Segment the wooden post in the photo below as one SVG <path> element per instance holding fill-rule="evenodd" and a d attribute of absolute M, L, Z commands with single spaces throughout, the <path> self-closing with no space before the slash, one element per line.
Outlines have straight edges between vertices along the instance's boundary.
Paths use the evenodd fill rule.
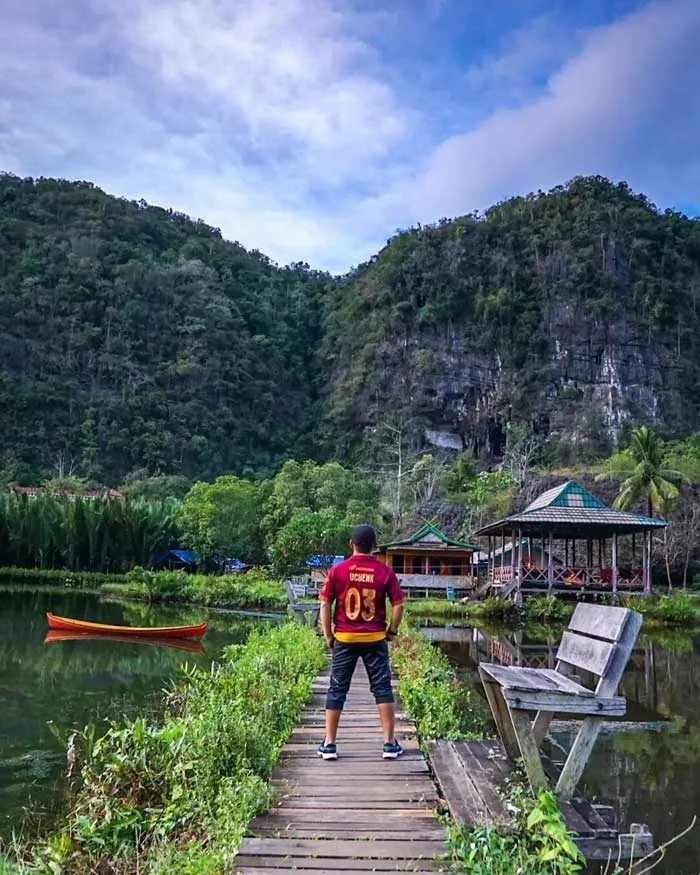
<path fill-rule="evenodd" d="M 617 549 L 618 543 L 618 536 L 616 531 L 613 535 L 612 546 L 612 587 L 613 595 L 617 595 L 618 576 L 617 559 L 618 553 Z"/>
<path fill-rule="evenodd" d="M 545 537 L 544 533 L 543 533 L 541 541 L 541 560 L 544 565 L 545 558 L 544 560 L 545 554 Z"/>
<path fill-rule="evenodd" d="M 651 554 L 651 540 L 652 534 L 650 529 L 644 533 L 644 591 L 647 595 L 651 593 L 652 583 Z"/>
<path fill-rule="evenodd" d="M 492 545 L 493 538 L 490 534 L 488 537 L 488 543 L 487 547 L 488 551 L 488 563 L 487 567 L 488 579 L 492 585 L 495 581 L 495 576 L 493 572 L 492 565 L 493 554 Z"/>
<path fill-rule="evenodd" d="M 632 565 L 634 568 L 636 561 L 636 534 L 634 531 L 632 534 Z"/>
<path fill-rule="evenodd" d="M 516 567 L 516 534 L 515 530 L 512 530 L 511 537 L 511 579 L 515 579 Z"/>
<path fill-rule="evenodd" d="M 575 568 L 576 564 L 576 541 L 575 537 L 572 541 L 572 568 Z"/>
<path fill-rule="evenodd" d="M 552 556 L 553 548 L 553 537 L 552 532 L 550 529 L 548 540 L 548 589 L 550 596 L 553 587 L 554 581 L 553 554 Z"/>
<path fill-rule="evenodd" d="M 530 566 L 532 563 L 533 541 L 532 537 L 528 537 L 528 565 Z"/>
<path fill-rule="evenodd" d="M 564 542 L 565 546 L 565 568 L 568 568 L 569 564 L 569 541 L 568 537 L 566 537 Z"/>
<path fill-rule="evenodd" d="M 501 547 L 501 569 L 503 569 L 505 561 L 505 545 L 506 541 L 505 528 L 502 532 Z M 501 576 L 503 579 L 503 575 L 501 572 Z"/>
<path fill-rule="evenodd" d="M 522 530 L 518 529 L 518 556 L 517 579 L 517 589 L 516 602 L 518 605 L 522 605 L 522 596 L 521 589 L 523 580 L 522 567 Z"/>
<path fill-rule="evenodd" d="M 598 539 L 598 564 L 599 568 L 603 568 L 603 539 Z"/>

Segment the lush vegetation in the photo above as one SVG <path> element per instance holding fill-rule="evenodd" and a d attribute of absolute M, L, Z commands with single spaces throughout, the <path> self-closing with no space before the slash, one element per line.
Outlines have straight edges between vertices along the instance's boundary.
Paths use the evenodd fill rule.
<path fill-rule="evenodd" d="M 462 870 L 473 875 L 571 875 L 584 869 L 585 860 L 578 850 L 564 824 L 553 791 L 540 791 L 535 799 L 524 790 L 522 784 L 514 784 L 510 787 L 509 809 L 514 816 L 512 831 L 505 833 L 481 825 L 450 829 L 450 843 L 453 859 Z"/>
<path fill-rule="evenodd" d="M 157 603 L 174 602 L 237 609 L 251 609 L 285 611 L 289 599 L 280 580 L 272 578 L 265 569 L 253 568 L 243 574 L 209 575 L 189 574 L 177 571 L 151 571 L 136 567 L 125 575 L 124 581 L 104 587 L 105 591 L 143 599 Z"/>
<path fill-rule="evenodd" d="M 428 643 L 416 629 L 408 628 L 394 642 L 391 655 L 392 665 L 399 675 L 398 693 L 404 705 L 415 723 L 421 740 L 482 738 L 488 722 L 487 709 L 474 691 L 459 682 L 455 673 L 444 654 Z"/>
<path fill-rule="evenodd" d="M 427 599 L 419 598 L 407 600 L 405 610 L 410 617 L 418 618 L 450 621 L 457 619 L 480 621 L 498 621 L 503 622 L 518 621 L 519 613 L 512 600 L 490 597 L 480 601 L 449 601 L 445 599 Z"/>
<path fill-rule="evenodd" d="M 32 497 L 12 492 L 0 493 L 0 565 L 66 569 L 70 571 L 119 571 L 150 562 L 157 553 L 170 546 L 176 538 L 176 515 L 177 503 L 174 499 L 152 500 L 141 498 L 115 500 L 108 497 L 85 499 L 47 491 Z"/>
<path fill-rule="evenodd" d="M 210 478 L 224 471 L 268 468 L 294 453 L 311 454 L 319 380 L 320 303 L 335 281 L 300 264 L 280 270 L 263 255 L 222 240 L 219 230 L 175 212 L 106 195 L 90 183 L 23 179 L 0 174 L 0 418 L 3 424 L 0 452 L 0 477 L 34 482 L 61 468 L 114 485 L 135 472 L 178 474 L 193 478 Z"/>
<path fill-rule="evenodd" d="M 162 875 L 172 872 L 218 875 L 228 868 L 248 821 L 270 801 L 266 780 L 280 750 L 310 694 L 312 679 L 326 659 L 320 642 L 311 630 L 294 623 L 260 632 L 253 632 L 245 645 L 228 647 L 223 663 L 209 671 L 192 670 L 168 694 L 168 711 L 162 722 L 152 723 L 142 718 L 113 724 L 105 734 L 97 738 L 94 726 L 68 736 L 69 759 L 80 757 L 80 784 L 64 826 L 36 844 L 18 851 L 17 868 L 5 862 L 6 871 L 57 873 L 125 872 L 132 871 Z"/>
<path fill-rule="evenodd" d="M 613 448 L 617 428 L 591 384 L 613 369 L 622 386 L 614 407 L 630 414 L 630 424 L 656 416 L 658 423 L 682 433 L 699 428 L 700 390 L 699 324 L 700 222 L 671 211 L 659 213 L 645 197 L 600 177 L 585 177 L 550 191 L 508 199 L 483 213 L 404 231 L 334 290 L 324 347 L 332 368 L 332 414 L 348 443 L 359 428 L 404 424 L 407 435 L 421 441 L 426 428 L 442 427 L 461 437 L 467 450 L 500 455 L 508 422 L 530 424 L 547 445 L 548 461 L 563 464 L 602 457 Z M 639 368 L 628 367 L 627 341 L 647 361 L 639 388 Z M 667 369 L 675 375 L 672 389 L 662 378 Z"/>

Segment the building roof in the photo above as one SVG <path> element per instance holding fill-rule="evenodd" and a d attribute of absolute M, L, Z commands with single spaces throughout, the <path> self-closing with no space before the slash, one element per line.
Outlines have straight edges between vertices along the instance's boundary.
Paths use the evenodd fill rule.
<path fill-rule="evenodd" d="M 171 549 L 166 551 L 153 562 L 157 565 L 166 561 L 169 557 L 173 556 L 186 564 L 194 565 L 199 563 L 199 555 L 194 551 L 178 549 Z"/>
<path fill-rule="evenodd" d="M 343 561 L 345 557 L 341 555 L 332 556 L 314 555 L 306 559 L 306 566 L 312 568 L 328 568 L 338 564 Z"/>
<path fill-rule="evenodd" d="M 614 510 L 592 495 L 586 488 L 576 481 L 570 480 L 559 486 L 544 492 L 522 511 L 480 529 L 475 534 L 479 536 L 511 533 L 515 528 L 527 536 L 540 536 L 551 531 L 554 536 L 565 537 L 607 537 L 613 534 L 623 534 L 666 527 L 667 523 L 663 520 L 629 512 Z"/>
<path fill-rule="evenodd" d="M 378 547 L 379 551 L 400 547 L 411 547 L 415 549 L 434 549 L 442 547 L 456 548 L 472 552 L 477 551 L 478 547 L 450 538 L 431 523 L 425 523 L 417 532 L 405 539 L 383 544 Z"/>

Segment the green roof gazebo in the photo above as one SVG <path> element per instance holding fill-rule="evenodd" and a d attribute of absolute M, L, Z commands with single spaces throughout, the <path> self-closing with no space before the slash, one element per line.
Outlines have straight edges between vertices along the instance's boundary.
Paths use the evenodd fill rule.
<path fill-rule="evenodd" d="M 474 535 L 489 538 L 489 580 L 494 591 L 502 596 L 541 591 L 611 591 L 615 593 L 621 588 L 649 593 L 651 588 L 651 533 L 668 525 L 663 520 L 610 508 L 594 496 L 578 482 L 571 480 L 543 493 L 522 511 L 479 529 Z M 493 541 L 499 537 L 503 546 L 507 537 L 519 547 L 511 553 L 509 564 L 496 564 Z M 546 568 L 537 568 L 529 559 L 527 551 L 535 541 L 540 542 L 542 551 L 546 550 L 549 560 Z M 619 562 L 618 540 L 623 535 L 631 538 L 631 563 L 623 567 Z M 552 558 L 555 540 L 565 560 L 560 564 L 555 564 Z M 637 536 L 641 536 L 641 558 L 637 547 Z M 594 548 L 597 543 L 597 563 Z"/>

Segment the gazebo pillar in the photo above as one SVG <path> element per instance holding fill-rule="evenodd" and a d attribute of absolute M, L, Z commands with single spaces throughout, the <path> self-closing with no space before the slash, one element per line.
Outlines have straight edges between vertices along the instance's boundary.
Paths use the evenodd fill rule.
<path fill-rule="evenodd" d="M 548 587 L 549 593 L 550 595 L 554 584 L 553 551 L 553 535 L 550 529 L 548 539 L 548 563 L 547 567 L 548 571 Z M 544 535 L 543 540 L 544 542 Z"/>
<path fill-rule="evenodd" d="M 505 562 L 505 544 L 506 542 L 505 527 L 502 532 L 501 543 L 501 560 L 500 564 L 501 568 L 501 577 L 503 580 L 503 570 Z"/>
<path fill-rule="evenodd" d="M 617 532 L 614 531 L 612 541 L 612 589 L 613 595 L 617 595 L 618 577 L 618 569 L 617 565 L 618 555 L 618 537 Z"/>
<path fill-rule="evenodd" d="M 521 590 L 523 579 L 522 554 L 522 529 L 518 529 L 518 556 L 517 579 L 517 585 L 516 604 L 520 606 L 522 603 L 522 594 Z"/>
<path fill-rule="evenodd" d="M 511 536 L 511 580 L 515 579 L 516 573 L 516 531 L 512 529 Z"/>
<path fill-rule="evenodd" d="M 568 568 L 569 564 L 569 541 L 568 537 L 564 539 L 565 553 L 565 568 Z"/>
<path fill-rule="evenodd" d="M 643 587 L 645 594 L 650 594 L 651 590 L 651 530 L 644 531 L 643 540 Z"/>
<path fill-rule="evenodd" d="M 488 564 L 487 569 L 488 579 L 491 583 L 491 584 L 495 583 L 495 577 L 493 563 L 493 539 L 490 534 L 488 537 Z"/>

